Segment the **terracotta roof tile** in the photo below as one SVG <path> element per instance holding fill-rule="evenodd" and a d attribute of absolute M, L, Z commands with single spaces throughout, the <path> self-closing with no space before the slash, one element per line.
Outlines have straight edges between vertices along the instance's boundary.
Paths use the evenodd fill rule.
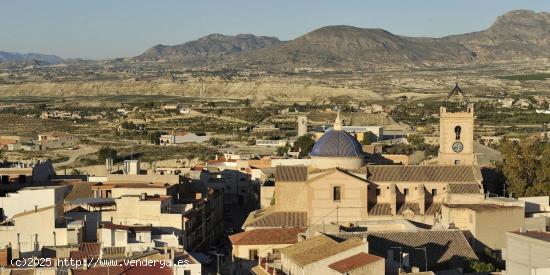
<path fill-rule="evenodd" d="M 437 213 L 441 210 L 441 203 L 432 203 L 425 211 L 425 215 L 433 215 Z"/>
<path fill-rule="evenodd" d="M 101 244 L 97 243 L 81 243 L 79 246 L 79 250 L 77 251 L 71 251 L 70 254 L 70 258 L 73 259 L 97 259 L 101 256 L 100 255 Z"/>
<path fill-rule="evenodd" d="M 280 250 L 281 254 L 291 259 L 297 264 L 302 267 L 337 254 L 355 247 L 362 245 L 363 241 L 355 238 L 339 242 L 334 239 L 324 235 L 320 235 Z"/>
<path fill-rule="evenodd" d="M 478 194 L 482 193 L 481 188 L 478 184 L 469 183 L 450 183 L 449 186 L 449 193 L 452 194 Z"/>
<path fill-rule="evenodd" d="M 275 181 L 278 182 L 302 182 L 307 181 L 308 172 L 308 168 L 305 166 L 278 166 L 276 167 L 275 176 Z"/>
<path fill-rule="evenodd" d="M 463 182 L 476 183 L 477 181 L 474 170 L 474 166 L 457 166 L 415 165 L 404 166 L 400 165 L 370 165 L 366 167 L 368 178 L 368 180 L 375 182 L 454 182 L 461 183 Z"/>
<path fill-rule="evenodd" d="M 370 209 L 368 214 L 371 215 L 375 216 L 384 215 L 391 215 L 391 207 L 390 203 L 378 203 L 374 205 Z"/>
<path fill-rule="evenodd" d="M 472 210 L 477 212 L 492 211 L 509 208 L 507 209 L 514 208 L 522 208 L 519 206 L 512 206 L 493 204 L 484 203 L 481 203 L 477 204 L 445 204 L 446 207 L 451 208 L 463 208 Z"/>
<path fill-rule="evenodd" d="M 452 262 L 456 259 L 477 259 L 476 255 L 461 231 L 457 230 L 431 230 L 429 231 L 403 232 L 383 232 L 338 234 L 333 236 L 344 239 L 350 239 L 352 238 L 361 239 L 366 237 L 369 244 L 369 253 L 382 257 L 386 257 L 388 250 L 392 247 L 402 247 L 403 251 L 412 255 L 416 253 L 415 248 L 420 247 L 427 247 L 428 267 L 443 266 Z M 415 263 L 415 258 L 413 258 L 413 264 L 421 267 L 424 263 L 423 257 L 421 262 Z"/>
<path fill-rule="evenodd" d="M 298 238 L 297 235 L 305 231 L 305 228 L 298 227 L 294 228 L 279 228 L 257 229 L 246 231 L 236 234 L 229 236 L 230 240 L 233 245 L 251 245 L 274 244 L 294 244 L 298 242 Z"/>
<path fill-rule="evenodd" d="M 373 255 L 366 253 L 362 252 L 357 254 L 341 260 L 333 263 L 329 265 L 329 267 L 341 273 L 345 273 L 360 267 L 373 263 L 377 261 L 384 260 L 384 258 Z"/>
<path fill-rule="evenodd" d="M 268 211 L 267 213 L 263 213 L 244 224 L 245 227 L 307 227 L 307 212 L 274 212 Z M 251 215 L 255 215 L 252 212 Z"/>

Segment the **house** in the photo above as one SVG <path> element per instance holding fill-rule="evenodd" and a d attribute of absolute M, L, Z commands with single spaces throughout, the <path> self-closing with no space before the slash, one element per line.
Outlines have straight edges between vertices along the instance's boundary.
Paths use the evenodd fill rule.
<path fill-rule="evenodd" d="M 0 223 L 0 247 L 12 246 L 14 258 L 36 256 L 40 256 L 42 247 L 47 246 L 56 246 L 77 245 L 82 242 L 83 226 L 81 221 L 67 222 L 56 210 L 56 206 L 52 205 L 47 207 L 39 208 L 15 214 L 11 218 Z"/>
<path fill-rule="evenodd" d="M 258 229 L 246 231 L 228 236 L 232 246 L 232 260 L 234 268 L 237 271 L 247 270 L 257 264 L 258 258 L 262 257 L 263 258 L 268 257 L 269 254 L 273 254 L 283 248 L 295 244 L 299 241 L 298 235 L 304 232 L 306 228 L 298 227 L 292 227 L 288 228 L 280 228 Z"/>
<path fill-rule="evenodd" d="M 406 231 L 397 230 L 397 231 L 344 233 L 331 234 L 331 236 L 340 240 L 359 239 L 364 239 L 367 241 L 369 254 L 375 255 L 386 259 L 386 272 L 393 275 L 400 268 L 410 271 L 415 268 L 422 270 L 443 270 L 459 268 L 463 268 L 465 261 L 478 259 L 474 251 L 460 230 L 428 230 Z"/>
<path fill-rule="evenodd" d="M 38 135 L 38 142 L 40 145 L 41 150 L 53 149 L 60 148 L 75 146 L 78 142 L 78 138 L 74 136 L 67 133 L 54 131 L 55 132 L 49 132 L 43 133 Z"/>
<path fill-rule="evenodd" d="M 505 259 L 506 259 L 506 274 L 522 275 L 539 274 L 550 274 L 550 232 L 544 231 L 531 231 L 519 230 L 519 231 L 506 232 L 507 251 Z"/>
<path fill-rule="evenodd" d="M 443 204 L 441 208 L 441 225 L 445 228 L 457 228 L 468 232 L 467 237 L 471 245 L 476 251 L 480 251 L 487 247 L 493 250 L 506 250 L 506 232 L 519 230 L 524 227 L 524 221 L 525 211 L 524 207 L 516 205 L 507 205 L 489 201 L 484 203 L 472 204 Z"/>
<path fill-rule="evenodd" d="M 200 136 L 196 134 L 192 133 L 181 132 L 179 133 L 175 133 L 168 135 L 161 135 L 160 138 L 160 145 L 164 145 L 166 146 L 171 145 L 175 145 L 187 143 L 201 143 L 209 141 L 209 137 L 205 135 L 204 136 Z"/>
<path fill-rule="evenodd" d="M 325 235 L 319 235 L 280 250 L 281 266 L 282 271 L 288 274 L 306 275 L 309 274 L 342 274 L 333 268 L 340 269 L 338 263 L 353 256 L 363 253 L 368 253 L 368 243 L 363 240 L 355 238 L 341 241 L 337 240 Z M 376 274 L 384 274 L 384 266 L 379 264 L 378 269 Z"/>
<path fill-rule="evenodd" d="M 63 203 L 65 196 L 69 193 L 70 189 L 69 186 L 58 185 L 60 186 L 46 186 L 26 187 L 12 193 L 7 193 L 5 197 L 0 197 L 0 212 L 4 217 L 0 216 L 0 220 L 9 219 L 19 213 L 33 210 L 36 208 L 42 208 L 51 206 L 55 206 L 58 215 L 61 216 L 63 213 Z"/>

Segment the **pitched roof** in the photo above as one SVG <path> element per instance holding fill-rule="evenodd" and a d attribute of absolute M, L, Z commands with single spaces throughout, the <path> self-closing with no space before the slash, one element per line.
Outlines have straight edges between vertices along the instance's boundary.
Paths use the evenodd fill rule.
<path fill-rule="evenodd" d="M 297 234 L 304 232 L 306 228 L 298 227 L 292 228 L 275 228 L 257 229 L 246 231 L 229 236 L 230 241 L 234 245 L 253 245 L 276 244 L 294 244 L 298 242 Z"/>
<path fill-rule="evenodd" d="M 79 181 L 77 182 L 71 182 L 69 183 L 72 187 L 71 191 L 69 192 L 65 198 L 66 203 L 67 202 L 72 201 L 79 198 L 88 198 L 92 197 L 92 191 L 91 189 L 92 183 L 88 182 Z"/>
<path fill-rule="evenodd" d="M 362 240 L 354 238 L 340 242 L 325 235 L 320 235 L 282 249 L 280 250 L 281 254 L 289 258 L 297 264 L 302 267 L 340 253 L 363 244 Z"/>
<path fill-rule="evenodd" d="M 425 211 L 425 215 L 433 215 L 439 212 L 441 208 L 441 203 L 432 203 Z"/>
<path fill-rule="evenodd" d="M 80 243 L 78 251 L 71 251 L 70 254 L 70 258 L 73 259 L 99 259 L 100 255 L 100 252 L 101 244 L 97 243 Z"/>
<path fill-rule="evenodd" d="M 377 203 L 369 210 L 368 214 L 371 215 L 375 216 L 382 215 L 391 215 L 391 207 L 390 203 Z"/>
<path fill-rule="evenodd" d="M 333 263 L 329 265 L 329 267 L 341 273 L 345 273 L 360 267 L 373 263 L 377 261 L 384 260 L 384 258 L 373 255 L 366 253 L 362 252 L 349 257 Z"/>
<path fill-rule="evenodd" d="M 275 175 L 275 181 L 278 182 L 302 182 L 307 180 L 307 174 L 308 176 L 307 169 L 309 169 L 305 166 L 276 166 Z"/>
<path fill-rule="evenodd" d="M 261 210 L 250 213 L 248 217 L 243 226 L 244 227 L 307 227 L 307 212 L 293 212 L 271 211 L 272 210 L 264 211 Z"/>
<path fill-rule="evenodd" d="M 21 216 L 32 215 L 30 214 L 46 211 L 52 209 L 56 208 L 55 207 L 54 205 L 50 206 L 34 209 L 36 210 L 30 210 L 22 212 L 16 214 L 11 218 L 23 217 Z"/>
<path fill-rule="evenodd" d="M 369 253 L 383 257 L 387 256 L 387 251 L 393 247 L 402 247 L 402 251 L 414 255 L 420 253 L 414 248 L 422 247 L 426 247 L 427 251 L 428 265 L 430 267 L 449 264 L 458 258 L 469 259 L 476 259 L 478 258 L 460 230 L 427 230 L 425 231 L 401 232 L 380 232 L 362 233 L 356 234 L 352 233 L 333 235 L 336 237 L 344 239 L 359 238 L 367 238 L 369 245 Z M 413 256 L 412 260 L 414 265 L 422 266 L 424 263 L 424 259 L 417 259 Z"/>
<path fill-rule="evenodd" d="M 514 208 L 523 208 L 519 206 L 513 206 L 503 205 L 484 203 L 480 203 L 478 204 L 445 204 L 446 207 L 451 208 L 463 208 L 472 210 L 478 212 L 494 211 L 509 208 L 507 209 Z"/>
<path fill-rule="evenodd" d="M 459 183 L 466 182 L 473 183 L 477 182 L 475 171 L 474 172 L 475 166 L 461 166 L 455 165 L 451 166 L 431 165 L 409 165 L 405 166 L 401 165 L 369 165 L 362 169 L 366 169 L 367 175 L 367 179 L 374 182 L 454 182 Z"/>
<path fill-rule="evenodd" d="M 403 215 L 404 212 L 409 209 L 410 210 L 416 215 L 419 215 L 420 213 L 419 203 L 410 202 L 406 202 L 402 204 L 397 213 L 399 215 Z"/>
<path fill-rule="evenodd" d="M 478 184 L 466 183 L 450 183 L 449 186 L 449 193 L 452 194 L 480 194 L 481 192 L 481 188 Z"/>

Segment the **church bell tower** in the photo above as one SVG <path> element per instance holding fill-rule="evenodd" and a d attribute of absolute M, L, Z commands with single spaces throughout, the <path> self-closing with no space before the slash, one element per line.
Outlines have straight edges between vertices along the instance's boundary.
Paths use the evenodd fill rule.
<path fill-rule="evenodd" d="M 438 154 L 438 163 L 442 165 L 472 165 L 476 162 L 473 150 L 474 134 L 473 136 L 474 126 L 474 109 L 473 105 L 469 100 L 465 93 L 462 91 L 457 83 L 453 89 L 445 99 L 444 106 L 440 106 L 440 146 Z M 452 95 L 462 95 L 465 104 L 461 104 L 460 110 L 449 110 L 449 101 Z"/>

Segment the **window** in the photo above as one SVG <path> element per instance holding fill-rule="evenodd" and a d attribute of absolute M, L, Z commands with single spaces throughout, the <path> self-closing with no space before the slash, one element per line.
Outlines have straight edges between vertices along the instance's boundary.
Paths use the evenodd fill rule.
<path fill-rule="evenodd" d="M 460 140 L 461 128 L 460 126 L 456 126 L 454 130 L 455 130 L 455 136 L 456 140 Z"/>
<path fill-rule="evenodd" d="M 333 189 L 333 201 L 340 201 L 341 199 L 341 187 L 339 186 L 334 186 Z"/>
<path fill-rule="evenodd" d="M 404 192 L 403 192 L 405 196 L 409 195 L 409 188 L 404 188 Z"/>
<path fill-rule="evenodd" d="M 376 196 L 380 196 L 381 194 L 381 190 L 382 189 L 378 188 L 376 190 Z"/>
<path fill-rule="evenodd" d="M 432 195 L 432 196 L 436 196 L 437 194 L 437 189 L 432 189 L 432 193 L 431 191 Z"/>
<path fill-rule="evenodd" d="M 258 250 L 256 249 L 252 249 L 250 250 L 249 251 L 249 260 L 257 260 L 258 258 Z"/>
<path fill-rule="evenodd" d="M 460 165 L 460 160 L 455 160 L 454 163 L 456 165 Z"/>
<path fill-rule="evenodd" d="M 184 270 L 184 275 L 191 275 L 191 271 L 189 270 Z"/>

